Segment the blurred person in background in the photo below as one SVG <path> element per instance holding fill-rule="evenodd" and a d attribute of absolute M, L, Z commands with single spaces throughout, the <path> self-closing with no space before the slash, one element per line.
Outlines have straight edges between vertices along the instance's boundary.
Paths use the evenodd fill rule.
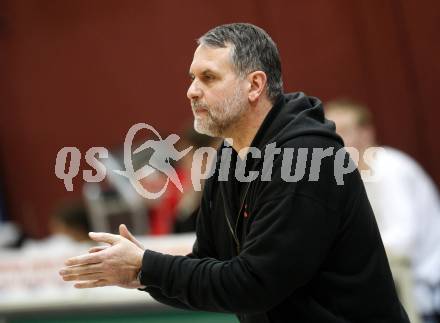
<path fill-rule="evenodd" d="M 411 305 L 404 298 L 411 297 L 416 303 L 417 310 L 426 322 L 440 322 L 439 316 L 440 308 L 440 206 L 439 195 L 433 182 L 415 160 L 402 152 L 390 147 L 383 147 L 375 151 L 372 160 L 363 157 L 368 148 L 377 146 L 375 129 L 371 115 L 367 108 L 362 105 L 349 100 L 340 100 L 327 103 L 325 107 L 326 117 L 335 122 L 337 131 L 343 139 L 346 147 L 355 147 L 359 153 L 358 167 L 364 180 L 364 184 L 378 223 L 384 245 L 386 249 L 397 285 L 400 290 L 403 303 L 410 312 Z M 399 286 L 400 264 L 409 261 L 413 285 L 410 295 L 402 295 L 403 286 Z M 377 180 L 368 180 L 366 171 L 372 171 L 373 176 L 377 176 Z"/>
<path fill-rule="evenodd" d="M 63 251 L 70 250 L 71 247 L 83 245 L 86 248 L 97 244 L 89 238 L 88 234 L 91 230 L 89 222 L 89 212 L 82 200 L 78 200 L 64 200 L 56 206 L 55 211 L 51 214 L 49 222 L 50 236 L 44 239 L 38 240 L 28 239 L 23 243 L 22 250 L 31 253 L 38 253 L 42 248 L 46 249 Z"/>
<path fill-rule="evenodd" d="M 91 241 L 88 234 L 91 230 L 89 219 L 89 213 L 84 203 L 80 200 L 76 201 L 63 202 L 53 214 L 50 219 L 50 230 L 52 235 L 66 237 L 72 241 L 81 243 Z"/>

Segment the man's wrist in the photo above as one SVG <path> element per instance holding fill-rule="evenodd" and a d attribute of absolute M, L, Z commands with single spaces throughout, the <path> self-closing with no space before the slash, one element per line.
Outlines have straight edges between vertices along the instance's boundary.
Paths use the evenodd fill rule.
<path fill-rule="evenodd" d="M 139 285 L 141 289 L 146 287 L 146 286 L 142 284 L 142 273 L 143 275 L 142 267 L 143 257 L 145 252 L 143 251 L 141 256 L 140 258 L 139 265 L 139 269 L 138 271 L 136 280 Z"/>
<path fill-rule="evenodd" d="M 139 285 L 138 289 L 139 287 L 139 289 L 143 289 L 147 287 L 141 283 L 142 277 L 142 268 L 141 268 L 138 273 L 137 276 L 137 282 Z"/>

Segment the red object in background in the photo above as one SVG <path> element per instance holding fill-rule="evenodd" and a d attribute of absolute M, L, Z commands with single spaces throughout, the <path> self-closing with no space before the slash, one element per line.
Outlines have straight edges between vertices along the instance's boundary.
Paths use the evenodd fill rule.
<path fill-rule="evenodd" d="M 149 223 L 150 229 L 149 234 L 154 235 L 158 235 L 169 234 L 173 232 L 174 225 L 177 214 L 177 208 L 180 201 L 183 195 L 174 184 L 170 181 L 166 190 L 160 202 L 155 206 L 150 209 L 148 215 L 149 219 Z M 188 174 L 182 169 L 176 168 L 176 171 L 184 190 L 187 185 L 187 181 L 189 178 Z"/>

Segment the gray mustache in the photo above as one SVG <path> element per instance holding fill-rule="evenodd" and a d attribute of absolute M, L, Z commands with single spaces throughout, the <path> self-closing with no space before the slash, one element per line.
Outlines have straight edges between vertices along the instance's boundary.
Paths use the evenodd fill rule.
<path fill-rule="evenodd" d="M 201 102 L 197 101 L 191 101 L 191 105 L 192 109 L 196 109 L 201 108 L 208 109 L 207 105 Z"/>

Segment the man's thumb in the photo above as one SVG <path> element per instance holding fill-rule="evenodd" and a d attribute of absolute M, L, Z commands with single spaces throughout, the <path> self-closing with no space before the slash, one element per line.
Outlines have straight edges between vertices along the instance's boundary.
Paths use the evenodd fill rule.
<path fill-rule="evenodd" d="M 132 242 L 139 247 L 139 248 L 144 249 L 143 245 L 134 237 L 128 229 L 125 224 L 121 224 L 119 227 L 119 234 L 123 237 L 127 239 Z"/>

